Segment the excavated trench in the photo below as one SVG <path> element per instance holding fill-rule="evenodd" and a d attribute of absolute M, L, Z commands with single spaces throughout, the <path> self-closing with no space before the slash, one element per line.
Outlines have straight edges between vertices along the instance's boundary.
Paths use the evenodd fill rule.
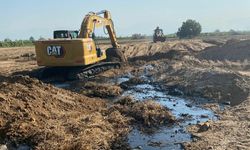
<path fill-rule="evenodd" d="M 205 100 L 200 98 L 196 98 L 192 97 L 192 100 L 184 96 L 177 97 L 169 95 L 168 91 L 162 88 L 159 83 L 154 83 L 154 81 L 146 76 L 147 70 L 143 76 L 139 77 L 145 81 L 145 82 L 133 85 L 126 87 L 121 95 L 115 98 L 109 99 L 112 101 L 116 100 L 122 97 L 128 96 L 132 97 L 136 100 L 141 101 L 149 100 L 153 100 L 165 107 L 169 109 L 175 117 L 178 123 L 171 125 L 165 125 L 158 128 L 150 130 L 150 132 L 142 132 L 139 128 L 135 126 L 128 136 L 128 143 L 131 149 L 147 149 L 151 150 L 160 149 L 182 149 L 182 143 L 192 141 L 193 139 L 192 135 L 186 131 L 186 126 L 193 125 L 211 120 L 218 120 L 214 112 L 210 110 L 203 108 L 201 104 L 194 103 L 198 101 L 200 102 Z M 121 85 L 134 77 L 131 75 L 126 75 L 104 81 L 114 84 Z M 70 87 L 73 87 L 72 83 L 55 83 L 54 85 L 60 88 L 70 89 Z M 197 99 L 194 102 L 193 99 Z M 74 87 L 75 89 L 78 87 Z"/>
<path fill-rule="evenodd" d="M 192 135 L 185 130 L 188 125 L 192 125 L 210 120 L 216 120 L 217 118 L 215 114 L 210 110 L 204 108 L 200 105 L 193 102 L 187 98 L 181 97 L 170 96 L 167 91 L 161 88 L 159 84 L 156 84 L 146 78 L 147 81 L 146 83 L 136 85 L 132 86 L 121 95 L 124 96 L 131 96 L 137 100 L 144 101 L 149 99 L 154 100 L 162 105 L 167 108 L 171 110 L 172 114 L 175 116 L 179 123 L 173 125 L 169 125 L 163 126 L 156 130 L 155 129 L 150 133 L 145 133 L 141 131 L 137 128 L 134 128 L 128 137 L 129 146 L 134 149 L 139 148 L 152 150 L 157 149 L 182 149 L 182 143 L 192 141 Z M 130 79 L 122 76 L 119 80 L 119 83 Z M 140 78 L 145 78 L 144 76 Z"/>

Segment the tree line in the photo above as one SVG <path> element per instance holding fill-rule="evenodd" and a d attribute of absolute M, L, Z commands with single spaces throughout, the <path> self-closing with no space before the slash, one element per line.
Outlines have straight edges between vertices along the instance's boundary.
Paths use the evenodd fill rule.
<path fill-rule="evenodd" d="M 12 40 L 7 38 L 2 41 L 0 41 L 0 47 L 19 47 L 28 46 L 32 46 L 34 41 L 36 40 L 32 37 L 31 36 L 29 40 Z"/>
<path fill-rule="evenodd" d="M 226 32 L 222 32 L 219 30 L 218 29 L 213 32 L 207 33 L 201 33 L 202 31 L 202 27 L 200 23 L 195 20 L 189 19 L 182 23 L 182 25 L 175 34 L 170 34 L 165 37 L 170 38 L 181 38 L 179 39 L 188 38 L 193 38 L 198 36 L 202 37 L 209 36 L 221 36 L 240 35 L 249 35 L 250 33 L 250 32 L 244 31 L 236 31 L 231 29 L 230 31 Z M 31 36 L 28 40 L 15 40 L 5 39 L 2 41 L 0 41 L 0 47 L 15 47 L 30 46 L 34 45 L 34 41 L 35 41 L 34 37 Z M 148 38 L 148 36 L 141 34 L 136 33 L 129 37 L 118 37 L 118 39 L 144 39 Z M 97 37 L 97 39 L 101 39 L 105 40 L 106 39 L 110 39 L 107 37 Z M 45 40 L 45 39 L 41 37 L 37 40 Z"/>

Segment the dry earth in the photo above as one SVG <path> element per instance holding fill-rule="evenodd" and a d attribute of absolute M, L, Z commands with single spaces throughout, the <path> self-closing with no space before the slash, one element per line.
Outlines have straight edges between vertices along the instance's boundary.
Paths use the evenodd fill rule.
<path fill-rule="evenodd" d="M 16 147 L 20 144 L 26 144 L 37 149 L 84 149 L 117 149 L 122 139 L 121 138 L 129 132 L 133 119 L 140 118 L 144 120 L 153 114 L 147 111 L 139 116 L 127 115 L 139 112 L 131 111 L 130 106 L 135 111 L 139 108 L 147 110 L 151 105 L 151 103 L 144 103 L 131 106 L 116 104 L 112 107 L 103 97 L 119 95 L 122 91 L 119 86 L 108 83 L 104 84 L 99 84 L 98 79 L 110 78 L 129 73 L 139 77 L 145 73 L 156 82 L 162 85 L 162 88 L 168 89 L 171 95 L 199 96 L 210 99 L 213 104 L 207 104 L 208 107 L 216 111 L 220 117 L 218 121 L 210 122 L 211 128 L 204 132 L 198 132 L 199 128 L 196 125 L 189 128 L 190 132 L 193 133 L 196 140 L 193 142 L 184 144 L 186 149 L 246 149 L 250 146 L 249 135 L 250 121 L 249 115 L 250 107 L 249 103 L 250 75 L 250 59 L 249 55 L 250 47 L 249 41 L 228 42 L 219 46 L 201 40 L 180 40 L 161 43 L 152 43 L 146 42 L 126 44 L 122 44 L 122 48 L 125 55 L 129 59 L 129 64 L 122 69 L 111 70 L 96 76 L 96 80 L 91 80 L 88 84 L 84 84 L 81 95 L 71 91 L 56 88 L 51 85 L 45 84 L 40 81 L 26 77 L 20 77 L 12 76 L 13 73 L 24 71 L 30 71 L 37 68 L 35 60 L 34 47 L 16 48 L 8 48 L 0 49 L 0 68 L 1 72 L 0 87 L 0 143 Z M 218 103 L 224 103 L 231 104 L 233 107 L 228 107 L 223 110 L 218 110 Z M 159 112 L 164 114 L 158 104 L 154 104 L 156 109 L 154 115 L 162 122 L 162 118 L 157 117 Z M 148 121 L 142 121 L 145 125 L 149 124 L 158 125 L 153 122 Z M 168 112 L 165 118 L 170 118 Z M 122 145 L 125 149 L 128 145 Z M 107 47 L 106 44 L 101 47 Z M 182 92 L 176 92 L 177 89 Z"/>
<path fill-rule="evenodd" d="M 218 113 L 221 119 L 215 122 L 209 122 L 210 126 L 209 130 L 204 132 L 199 132 L 199 127 L 195 126 L 190 127 L 188 131 L 192 132 L 196 140 L 192 143 L 186 143 L 184 147 L 188 150 L 198 149 L 197 150 L 209 149 L 220 150 L 248 150 L 250 146 L 250 114 L 249 116 L 250 110 L 249 106 L 250 104 L 250 98 L 248 98 L 248 99 L 239 105 L 231 108 L 227 108 L 227 109 L 221 112 L 219 110 Z"/>

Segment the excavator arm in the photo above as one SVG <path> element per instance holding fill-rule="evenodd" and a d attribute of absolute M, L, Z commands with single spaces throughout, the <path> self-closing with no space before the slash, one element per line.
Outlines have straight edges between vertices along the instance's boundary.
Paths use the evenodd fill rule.
<path fill-rule="evenodd" d="M 107 29 L 113 48 L 119 48 L 119 45 L 117 41 L 116 34 L 114 28 L 114 26 L 113 21 L 112 21 L 110 12 L 106 10 L 96 13 L 94 13 L 92 12 L 87 15 L 86 16 L 83 21 L 81 27 L 79 35 L 79 38 L 90 38 L 92 37 L 92 33 L 94 33 L 95 28 L 104 27 Z M 103 14 L 103 18 L 102 16 L 99 16 Z"/>

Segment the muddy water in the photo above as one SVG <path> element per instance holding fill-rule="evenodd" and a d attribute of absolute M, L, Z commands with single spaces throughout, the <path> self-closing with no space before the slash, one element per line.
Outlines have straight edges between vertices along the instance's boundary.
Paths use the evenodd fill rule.
<path fill-rule="evenodd" d="M 167 94 L 167 91 L 165 91 L 158 86 L 149 82 L 146 84 L 135 85 L 128 90 L 124 92 L 122 96 L 131 96 L 138 100 L 142 101 L 145 100 L 152 99 L 158 102 L 164 106 L 170 109 L 175 117 L 180 121 L 179 125 L 161 127 L 160 129 L 151 134 L 142 133 L 138 129 L 134 129 L 129 135 L 128 137 L 131 148 L 138 149 L 138 148 L 143 149 L 151 150 L 166 149 L 174 149 L 174 150 L 178 149 L 182 149 L 181 143 L 191 141 L 193 137 L 186 130 L 187 125 L 196 124 L 200 122 L 205 122 L 209 120 L 216 120 L 215 114 L 211 111 L 205 109 L 198 105 L 193 104 L 190 100 L 182 98 L 171 96 Z M 118 80 L 123 81 L 127 81 L 126 77 L 123 77 Z"/>
<path fill-rule="evenodd" d="M 144 133 L 139 130 L 135 127 L 132 131 L 128 136 L 128 142 L 131 148 L 134 149 L 159 150 L 159 149 L 166 150 L 182 150 L 181 143 L 192 141 L 192 135 L 185 130 L 188 125 L 196 124 L 201 122 L 205 122 L 209 120 L 216 120 L 215 114 L 212 111 L 202 108 L 202 106 L 195 104 L 190 100 L 186 98 L 176 97 L 168 95 L 168 91 L 161 89 L 160 85 L 155 84 L 152 80 L 149 79 L 145 76 L 141 76 L 141 78 L 144 78 L 147 82 L 143 84 L 136 85 L 131 87 L 122 94 L 121 96 L 132 96 L 137 100 L 142 101 L 150 99 L 154 100 L 171 110 L 172 114 L 181 122 L 177 125 L 169 126 L 167 125 L 158 129 L 152 133 Z M 115 84 L 119 84 L 128 80 L 134 76 L 129 74 L 124 76 L 109 80 L 109 82 L 113 82 Z M 70 83 L 55 83 L 54 85 L 60 88 L 68 89 L 72 87 Z"/>

